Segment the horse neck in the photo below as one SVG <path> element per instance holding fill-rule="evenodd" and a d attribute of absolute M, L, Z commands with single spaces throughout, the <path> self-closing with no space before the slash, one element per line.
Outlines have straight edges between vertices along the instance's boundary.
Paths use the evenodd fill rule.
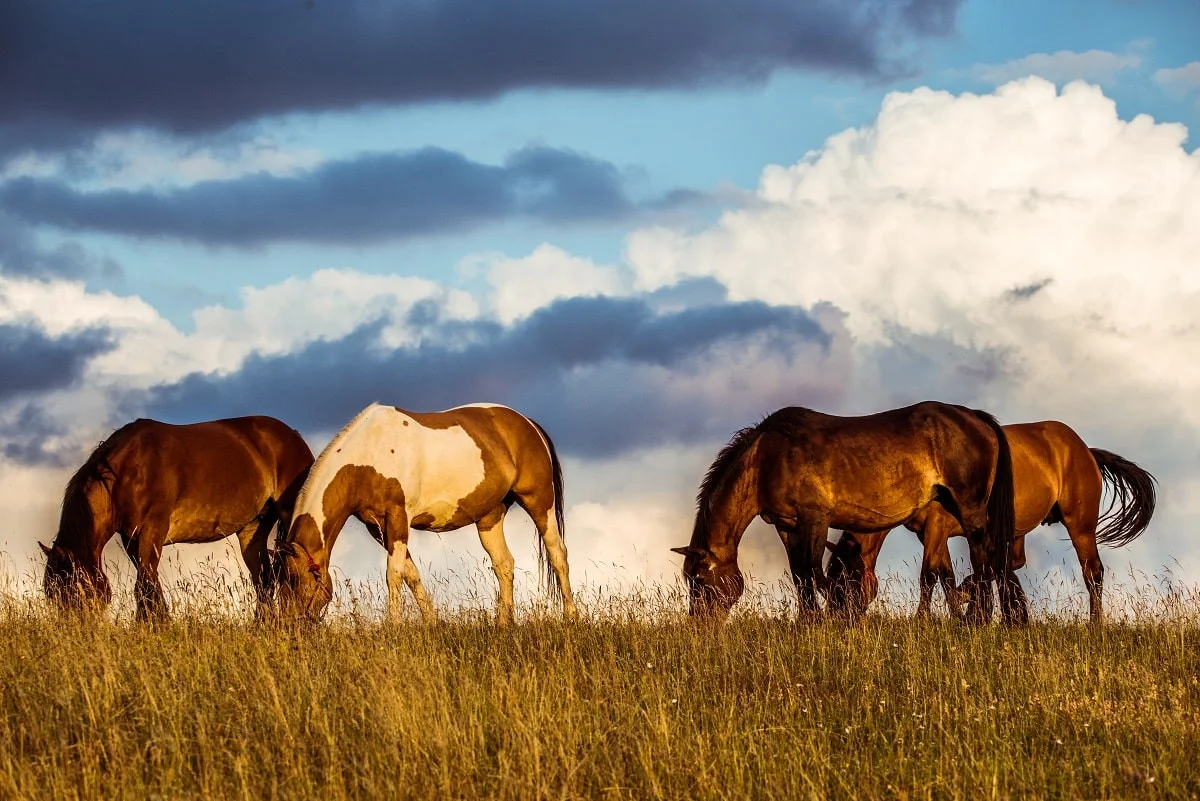
<path fill-rule="evenodd" d="M 758 484 L 757 445 L 752 445 L 731 467 L 724 480 L 720 481 L 702 503 L 707 506 L 706 510 L 698 512 L 691 542 L 691 546 L 705 548 L 721 561 L 735 560 L 740 541 L 746 529 L 759 513 Z"/>
<path fill-rule="evenodd" d="M 326 448 L 314 463 L 296 501 L 289 540 L 301 546 L 320 561 L 327 563 L 334 543 L 350 516 L 357 513 L 352 495 L 344 492 L 328 492 L 347 461 L 342 452 L 351 452 L 359 418 L 355 419 Z"/>
<path fill-rule="evenodd" d="M 95 569 L 100 567 L 103 548 L 115 532 L 111 497 L 102 483 L 88 479 L 77 483 L 73 481 L 64 500 L 59 528 L 53 544 L 69 552 L 83 566 Z"/>

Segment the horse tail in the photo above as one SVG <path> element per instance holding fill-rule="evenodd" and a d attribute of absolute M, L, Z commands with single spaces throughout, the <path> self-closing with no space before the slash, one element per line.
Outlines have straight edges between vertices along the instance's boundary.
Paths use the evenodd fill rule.
<path fill-rule="evenodd" d="M 1008 571 L 1010 553 L 1015 537 L 1016 522 L 1015 517 L 1015 495 L 1010 444 L 1003 429 L 993 415 L 980 410 L 971 410 L 974 414 L 991 428 L 997 437 L 998 449 L 997 461 L 992 486 L 987 505 L 987 538 L 994 548 L 994 569 L 997 580 L 1002 580 Z"/>
<path fill-rule="evenodd" d="M 1097 542 L 1114 547 L 1127 545 L 1143 533 L 1149 524 L 1156 507 L 1156 493 L 1154 476 L 1134 463 L 1114 453 L 1100 449 L 1090 448 L 1091 453 L 1104 480 L 1112 488 L 1113 496 L 1108 508 L 1101 517 L 1096 537 Z"/>
<path fill-rule="evenodd" d="M 554 501 L 554 515 L 560 539 L 565 545 L 564 483 L 562 467 L 554 443 L 543 427 L 535 421 L 530 420 L 544 441 L 551 460 Z M 562 588 L 558 585 L 556 573 L 549 561 L 544 538 L 538 536 L 538 553 L 539 565 L 552 596 L 557 600 L 562 601 Z"/>

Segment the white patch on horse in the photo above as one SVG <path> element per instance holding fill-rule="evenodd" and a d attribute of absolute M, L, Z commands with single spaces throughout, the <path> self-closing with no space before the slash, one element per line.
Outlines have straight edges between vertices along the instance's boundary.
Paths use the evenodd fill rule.
<path fill-rule="evenodd" d="M 399 425 L 393 420 L 388 421 L 386 429 L 370 439 L 371 448 L 364 463 L 369 464 L 387 478 L 396 478 L 404 492 L 408 520 L 424 515 L 433 519 L 426 527 L 437 530 L 443 528 L 453 519 L 462 502 L 484 482 L 486 472 L 482 450 L 466 430 L 459 426 L 447 428 L 427 428 L 396 409 L 394 413 L 410 423 L 406 426 Z"/>

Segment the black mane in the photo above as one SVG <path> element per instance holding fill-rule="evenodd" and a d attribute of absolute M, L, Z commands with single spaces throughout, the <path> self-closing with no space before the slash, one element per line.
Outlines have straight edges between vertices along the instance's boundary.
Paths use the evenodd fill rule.
<path fill-rule="evenodd" d="M 697 494 L 697 510 L 691 545 L 703 547 L 706 539 L 712 497 L 724 483 L 730 472 L 749 448 L 763 433 L 777 433 L 791 437 L 799 437 L 813 414 L 812 410 L 802 407 L 784 407 L 768 415 L 756 425 L 738 430 L 718 454 L 703 478 Z"/>

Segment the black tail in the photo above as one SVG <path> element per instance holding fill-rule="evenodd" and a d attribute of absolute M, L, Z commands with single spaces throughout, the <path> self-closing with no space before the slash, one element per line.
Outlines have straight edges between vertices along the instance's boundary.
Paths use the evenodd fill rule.
<path fill-rule="evenodd" d="M 1149 524 L 1156 507 L 1156 479 L 1151 474 L 1134 463 L 1116 454 L 1104 450 L 1092 448 L 1091 452 L 1104 479 L 1112 489 L 1112 501 L 1100 519 L 1096 537 L 1097 542 L 1114 547 L 1127 545 L 1143 533 Z"/>
<path fill-rule="evenodd" d="M 560 538 L 565 545 L 564 482 L 561 464 L 554 443 L 543 427 L 535 421 L 530 420 L 544 440 L 550 456 L 552 468 L 552 479 L 554 495 L 554 513 Z M 539 536 L 538 541 L 539 566 L 543 573 L 550 592 L 556 600 L 562 601 L 562 589 L 559 585 L 553 568 L 548 559 L 544 540 Z"/>
<path fill-rule="evenodd" d="M 998 443 L 998 455 L 995 473 L 987 508 L 987 536 L 994 549 L 994 568 L 997 580 L 1002 580 L 1008 571 L 1011 547 L 1015 538 L 1015 497 L 1010 446 L 1003 428 L 991 414 L 980 410 L 972 410 L 975 415 L 986 423 L 995 433 Z"/>

